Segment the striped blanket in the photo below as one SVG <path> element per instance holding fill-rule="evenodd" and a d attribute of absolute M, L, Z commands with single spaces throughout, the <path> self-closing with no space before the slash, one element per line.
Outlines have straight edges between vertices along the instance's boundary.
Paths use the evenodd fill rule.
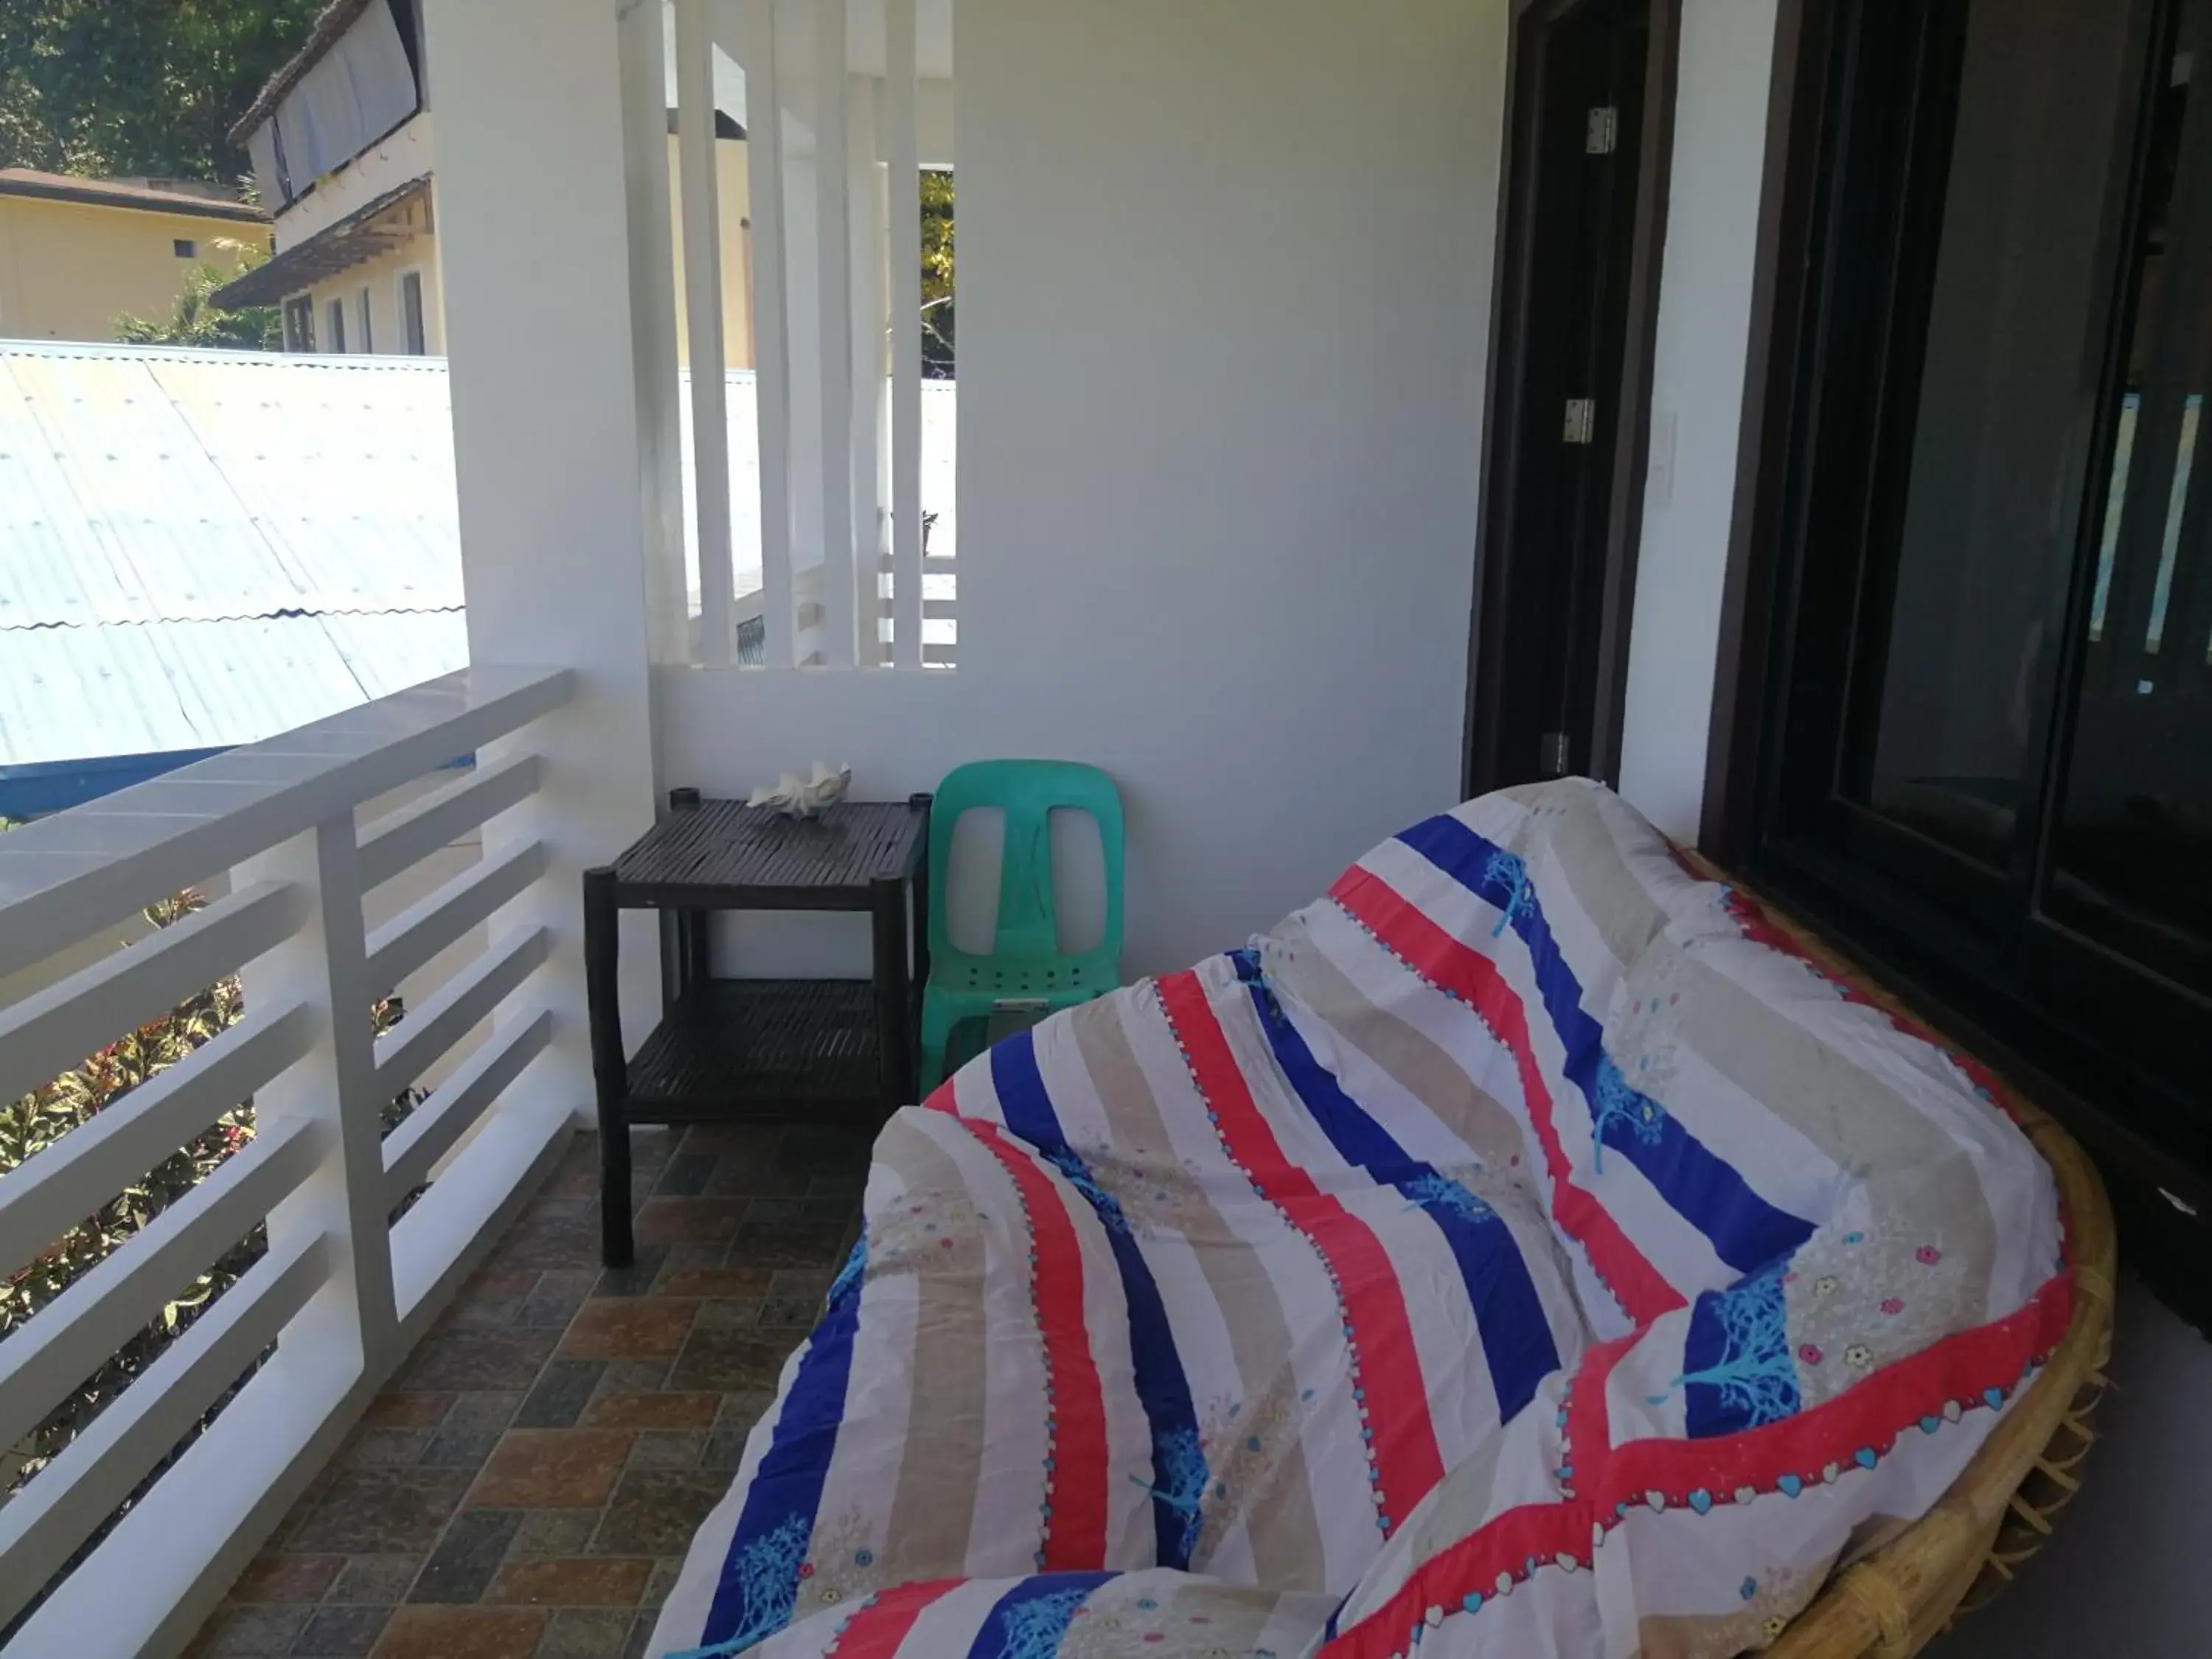
<path fill-rule="evenodd" d="M 1729 890 L 1688 876 L 1656 832 L 1598 786 L 1575 780 L 1481 799 L 1371 851 L 1321 901 L 1241 950 L 1119 992 L 999 1044 L 884 1129 L 867 1187 L 866 1235 L 750 1442 L 734 1488 L 700 1531 L 650 1650 L 871 1659 L 1428 1655 L 1715 1659 L 1765 1645 L 1843 1561 L 1875 1547 L 1933 1504 L 2066 1326 L 2070 1296 L 2052 1178 L 1972 1070 L 1794 957 Z"/>

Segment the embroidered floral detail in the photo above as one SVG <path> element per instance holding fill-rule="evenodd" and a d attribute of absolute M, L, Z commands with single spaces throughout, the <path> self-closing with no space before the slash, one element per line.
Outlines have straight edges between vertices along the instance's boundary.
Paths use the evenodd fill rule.
<path fill-rule="evenodd" d="M 1507 888 L 1510 896 L 1492 933 L 1492 938 L 1501 937 L 1518 917 L 1529 914 L 1533 907 L 1533 896 L 1523 859 L 1501 849 L 1490 854 L 1486 865 L 1483 879 L 1486 886 Z"/>
<path fill-rule="evenodd" d="M 851 1252 L 834 1279 L 827 1297 L 827 1305 L 832 1308 L 838 1306 L 859 1285 L 865 1276 L 868 1260 L 868 1239 L 865 1230 L 855 1242 Z"/>
<path fill-rule="evenodd" d="M 1936 1247 L 1931 1245 L 1923 1245 L 1915 1251 L 1917 1261 L 1926 1266 L 1935 1266 L 1942 1260 L 1942 1251 Z"/>
<path fill-rule="evenodd" d="M 1418 1207 L 1429 1212 L 1449 1213 L 1473 1224 L 1496 1219 L 1494 1210 L 1465 1185 L 1440 1173 L 1431 1171 L 1400 1185 L 1410 1200 L 1409 1207 Z"/>
<path fill-rule="evenodd" d="M 1880 1304 L 1882 1313 L 1893 1316 L 1904 1311 L 1905 1304 L 1902 1299 L 1894 1297 L 1886 1298 Z"/>
<path fill-rule="evenodd" d="M 1723 1351 L 1714 1364 L 1675 1377 L 1667 1392 L 1693 1383 L 1717 1389 L 1727 1408 L 1742 1418 L 1744 1427 L 1758 1427 L 1792 1415 L 1800 1408 L 1801 1395 L 1788 1345 L 1786 1309 L 1778 1262 L 1745 1278 L 1728 1291 L 1711 1293 L 1700 1302 L 1709 1302 L 1721 1328 Z M 1653 1397 L 1651 1404 L 1662 1403 L 1667 1395 Z"/>
<path fill-rule="evenodd" d="M 1069 1589 L 1050 1593 L 1018 1604 L 1000 1613 L 998 1622 L 1001 1640 L 998 1651 L 1002 1659 L 1054 1659 L 1069 1625 L 1089 1592 L 1082 1589 Z"/>
<path fill-rule="evenodd" d="M 1091 1204 L 1102 1224 L 1113 1231 L 1127 1236 L 1133 1230 L 1118 1199 L 1102 1187 L 1079 1155 L 1064 1145 L 1054 1148 L 1041 1149 L 1038 1154 L 1060 1172 Z"/>
<path fill-rule="evenodd" d="M 1825 1357 L 1823 1351 L 1816 1345 L 1809 1342 L 1800 1346 L 1797 1355 L 1806 1364 L 1815 1366 L 1823 1363 Z"/>
<path fill-rule="evenodd" d="M 1838 1287 L 1838 1281 L 1834 1275 L 1824 1275 L 1814 1281 L 1813 1288 L 1815 1295 L 1824 1297 L 1833 1296 Z"/>
<path fill-rule="evenodd" d="M 1844 1357 L 1847 1364 L 1862 1370 L 1869 1368 L 1873 1361 L 1870 1349 L 1864 1344 L 1852 1344 L 1844 1350 Z"/>
<path fill-rule="evenodd" d="M 1603 1174 L 1602 1157 L 1608 1130 L 1620 1124 L 1642 1145 L 1655 1146 L 1660 1141 L 1668 1115 L 1658 1103 L 1631 1085 L 1610 1057 L 1601 1054 L 1597 1062 L 1592 1158 L 1593 1171 Z"/>

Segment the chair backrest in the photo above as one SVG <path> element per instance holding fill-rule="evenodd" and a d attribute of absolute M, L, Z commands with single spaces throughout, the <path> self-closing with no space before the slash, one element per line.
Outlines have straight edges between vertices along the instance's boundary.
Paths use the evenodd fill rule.
<path fill-rule="evenodd" d="M 1124 830 L 1121 798 L 1110 776 L 1095 767 L 1067 761 L 994 760 L 962 765 L 945 777 L 933 799 L 931 824 L 928 936 L 932 956 L 948 958 L 963 954 L 951 941 L 947 915 L 948 878 L 954 830 L 963 813 L 978 809 L 999 808 L 1004 817 L 999 897 L 992 956 L 1012 960 L 1118 963 L 1121 942 Z M 1097 824 L 1104 868 L 1104 927 L 1099 942 L 1087 951 L 1062 952 L 1059 942 L 1049 818 L 1054 810 L 1076 810 L 1089 815 Z"/>

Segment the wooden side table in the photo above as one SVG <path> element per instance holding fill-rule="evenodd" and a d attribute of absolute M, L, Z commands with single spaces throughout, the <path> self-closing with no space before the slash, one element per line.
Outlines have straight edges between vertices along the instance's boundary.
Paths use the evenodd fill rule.
<path fill-rule="evenodd" d="M 671 792 L 670 811 L 613 863 L 584 872 L 584 945 L 593 1070 L 601 1134 L 603 1255 L 610 1267 L 632 1261 L 629 1129 L 634 1123 L 672 1125 L 777 1115 L 793 1109 L 892 1110 L 913 1099 L 916 988 L 927 981 L 927 794 L 901 803 L 841 802 L 809 821 L 681 789 Z M 708 973 L 708 913 L 718 910 L 867 911 L 872 918 L 872 980 L 717 980 Z M 663 1018 L 627 1061 L 617 996 L 617 912 L 627 908 L 659 910 L 667 918 Z"/>

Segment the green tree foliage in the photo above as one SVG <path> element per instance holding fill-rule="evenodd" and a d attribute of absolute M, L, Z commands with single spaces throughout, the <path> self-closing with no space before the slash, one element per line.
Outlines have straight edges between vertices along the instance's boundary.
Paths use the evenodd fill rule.
<path fill-rule="evenodd" d="M 253 307 L 237 311 L 225 311 L 210 303 L 214 292 L 231 279 L 232 273 L 203 261 L 187 268 L 183 288 L 167 319 L 149 319 L 125 313 L 116 318 L 117 338 L 126 343 L 210 348 L 281 350 L 283 343 L 281 307 Z M 218 239 L 213 246 L 239 254 L 240 271 L 264 264 L 269 256 L 264 245 Z"/>
<path fill-rule="evenodd" d="M 923 331 L 923 374 L 933 378 L 954 378 L 955 358 L 955 257 L 954 175 L 950 172 L 924 171 L 921 181 L 921 218 Z"/>
<path fill-rule="evenodd" d="M 274 70 L 298 47 L 326 0 L 0 0 L 0 164 L 88 175 L 141 175 L 207 179 L 236 177 L 247 170 L 247 157 L 230 144 L 226 134 Z"/>

